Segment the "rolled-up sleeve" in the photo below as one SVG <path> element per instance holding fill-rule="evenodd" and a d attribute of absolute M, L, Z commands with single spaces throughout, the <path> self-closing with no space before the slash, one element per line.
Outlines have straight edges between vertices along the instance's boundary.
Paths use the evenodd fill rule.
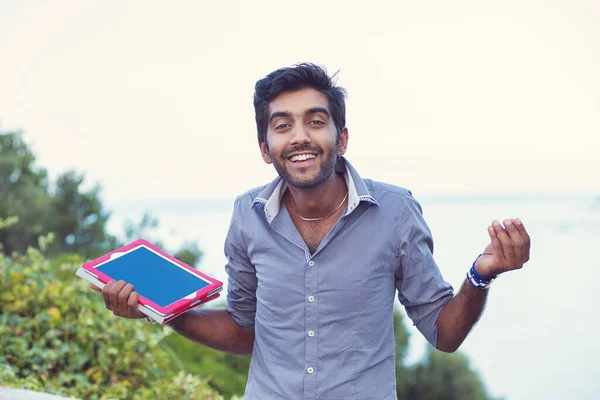
<path fill-rule="evenodd" d="M 254 331 L 256 308 L 256 297 L 257 279 L 255 269 L 248 259 L 244 246 L 240 238 L 241 237 L 239 228 L 240 212 L 238 199 L 236 199 L 229 230 L 225 241 L 224 252 L 227 259 L 226 270 L 228 277 L 227 310 L 232 316 L 233 320 L 239 325 L 247 330 Z"/>
<path fill-rule="evenodd" d="M 406 203 L 400 215 L 396 231 L 399 248 L 399 261 L 396 271 L 396 285 L 399 300 L 405 307 L 408 316 L 430 344 L 436 347 L 437 343 L 437 319 L 443 307 L 453 296 L 454 291 L 451 285 L 443 279 L 442 275 L 433 257 L 433 241 L 431 233 L 422 215 L 422 210 L 420 205 L 408 191 L 406 195 Z"/>

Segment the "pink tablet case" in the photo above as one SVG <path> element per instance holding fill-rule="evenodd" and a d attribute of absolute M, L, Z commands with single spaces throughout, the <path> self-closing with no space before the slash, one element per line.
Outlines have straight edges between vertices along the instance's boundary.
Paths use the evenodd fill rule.
<path fill-rule="evenodd" d="M 145 306 L 153 309 L 160 314 L 167 315 L 176 314 L 167 318 L 165 322 L 171 319 L 182 312 L 187 311 L 193 303 L 197 303 L 193 307 L 219 297 L 219 292 L 209 297 L 206 296 L 223 285 L 221 281 L 208 276 L 193 268 L 147 241 L 142 239 L 139 239 L 127 245 L 117 249 L 98 258 L 82 265 L 82 268 L 89 272 L 98 278 L 102 283 L 106 284 L 114 279 L 94 268 L 110 259 L 113 254 L 117 253 L 126 252 L 143 245 L 163 256 L 195 275 L 204 279 L 209 282 L 209 285 L 199 290 L 192 296 L 188 296 L 173 303 L 166 307 L 162 307 L 141 295 L 139 295 L 139 303 Z"/>

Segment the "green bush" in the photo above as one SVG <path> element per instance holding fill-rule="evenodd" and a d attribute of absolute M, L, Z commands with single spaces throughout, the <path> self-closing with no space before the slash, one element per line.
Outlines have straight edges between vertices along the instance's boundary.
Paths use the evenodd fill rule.
<path fill-rule="evenodd" d="M 249 366 L 250 362 L 250 357 L 242 356 L 238 356 L 216 350 L 197 344 L 177 334 L 173 334 L 164 338 L 160 344 L 166 348 L 171 349 L 181 363 L 180 368 L 196 376 L 207 379 L 207 383 L 227 399 L 234 398 L 243 395 L 246 386 Z M 208 308 L 213 305 L 207 304 Z M 220 306 L 217 302 L 216 306 Z"/>
<path fill-rule="evenodd" d="M 172 332 L 169 328 L 149 325 L 143 320 L 132 321 L 116 317 L 105 308 L 101 295 L 90 290 L 87 282 L 73 275 L 83 261 L 77 256 L 63 256 L 59 259 L 48 260 L 38 251 L 30 248 L 24 255 L 8 257 L 0 253 L 0 385 L 22 388 L 88 399 L 223 399 L 204 380 L 173 368 L 174 362 L 172 354 L 160 345 L 161 340 Z M 41 248 L 47 244 L 41 239 Z"/>
<path fill-rule="evenodd" d="M 407 369 L 403 369 L 398 379 L 398 398 L 405 398 L 425 400 L 460 400 L 464 399 L 475 400 L 492 400 L 493 398 L 488 395 L 484 385 L 477 372 L 473 370 L 467 357 L 459 352 L 450 354 L 436 351 L 429 346 L 424 360 L 416 365 Z"/>

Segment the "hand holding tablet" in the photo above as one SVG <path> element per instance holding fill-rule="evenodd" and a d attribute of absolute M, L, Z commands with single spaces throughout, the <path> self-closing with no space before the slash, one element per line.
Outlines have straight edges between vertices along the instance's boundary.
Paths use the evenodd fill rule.
<path fill-rule="evenodd" d="M 107 308 L 117 315 L 128 318 L 140 318 L 143 314 L 162 324 L 195 307 L 219 297 L 219 293 L 222 289 L 222 282 L 210 277 L 191 267 L 148 242 L 140 239 L 90 262 L 86 263 L 77 271 L 77 275 L 89 281 L 96 290 L 102 289 Z M 139 311 L 135 311 L 136 304 Z"/>
<path fill-rule="evenodd" d="M 133 319 L 141 318 L 145 318 L 146 314 L 142 313 L 138 308 L 139 296 L 132 284 L 121 281 L 123 280 L 117 281 L 113 280 L 108 283 L 102 289 L 90 283 L 91 288 L 102 293 L 105 301 L 106 308 L 111 311 L 117 316 Z"/>

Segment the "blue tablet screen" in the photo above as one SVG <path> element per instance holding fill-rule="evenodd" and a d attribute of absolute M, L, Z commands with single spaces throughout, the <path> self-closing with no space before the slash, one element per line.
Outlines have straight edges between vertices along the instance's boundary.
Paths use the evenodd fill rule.
<path fill-rule="evenodd" d="M 145 247 L 140 247 L 119 257 L 101 264 L 96 269 L 116 280 L 122 280 L 133 285 L 136 292 L 161 306 L 165 307 L 186 296 L 209 285 L 208 282 L 188 272 L 162 256 Z"/>

